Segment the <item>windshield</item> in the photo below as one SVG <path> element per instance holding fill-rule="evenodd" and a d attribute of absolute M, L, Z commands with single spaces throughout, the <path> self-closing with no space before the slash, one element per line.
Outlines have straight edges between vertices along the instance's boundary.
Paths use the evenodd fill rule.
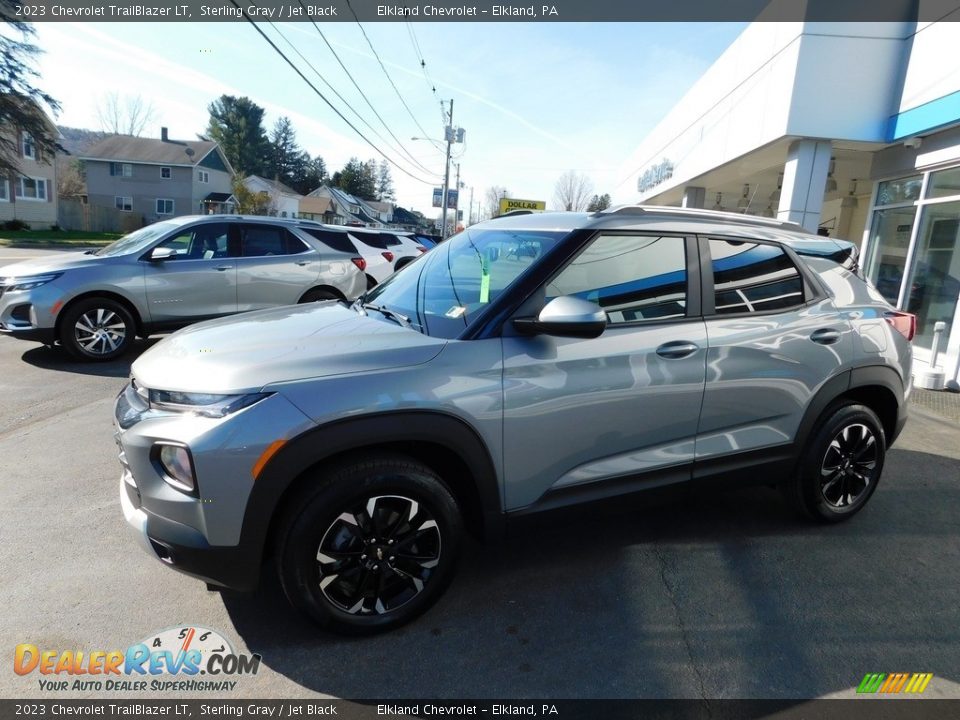
<path fill-rule="evenodd" d="M 163 235 L 181 226 L 181 223 L 171 222 L 160 222 L 145 227 L 124 236 L 94 253 L 98 256 L 116 256 L 131 253 L 145 248 Z"/>
<path fill-rule="evenodd" d="M 475 230 L 467 229 L 429 252 L 422 260 L 403 272 L 398 273 L 368 293 L 362 302 L 376 305 L 409 317 L 412 327 L 425 334 L 436 337 L 456 338 L 478 313 L 518 279 L 526 270 L 557 244 L 567 233 L 546 231 L 519 231 L 495 229 Z"/>

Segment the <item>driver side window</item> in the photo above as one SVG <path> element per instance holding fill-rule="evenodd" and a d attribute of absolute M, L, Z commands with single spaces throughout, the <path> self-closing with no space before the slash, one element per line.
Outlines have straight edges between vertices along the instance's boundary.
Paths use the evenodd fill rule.
<path fill-rule="evenodd" d="M 685 242 L 683 237 L 618 234 L 600 234 L 546 285 L 546 301 L 562 295 L 571 295 L 597 303 L 606 312 L 610 325 L 642 321 L 685 317 L 687 304 L 687 280 Z"/>
<path fill-rule="evenodd" d="M 209 260 L 228 256 L 228 225 L 221 223 L 211 223 L 196 226 L 183 230 L 159 244 L 157 248 L 172 248 L 176 253 L 170 260 L 191 259 L 204 259 Z"/>

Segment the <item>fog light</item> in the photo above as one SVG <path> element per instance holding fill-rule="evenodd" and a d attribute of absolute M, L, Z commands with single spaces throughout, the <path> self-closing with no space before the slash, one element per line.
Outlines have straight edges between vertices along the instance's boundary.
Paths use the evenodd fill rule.
<path fill-rule="evenodd" d="M 176 489 L 192 494 L 196 493 L 196 486 L 191 455 L 187 447 L 182 446 L 166 444 L 155 446 L 158 450 L 157 461 L 164 474 L 164 480 Z"/>

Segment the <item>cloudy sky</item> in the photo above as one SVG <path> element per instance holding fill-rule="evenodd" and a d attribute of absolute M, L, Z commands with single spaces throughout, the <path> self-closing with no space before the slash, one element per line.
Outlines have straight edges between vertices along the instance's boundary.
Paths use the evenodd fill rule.
<path fill-rule="evenodd" d="M 431 142 L 410 140 L 413 136 L 443 137 L 442 101 L 454 100 L 454 125 L 465 128 L 466 144 L 453 146 L 467 200 L 473 187 L 475 206 L 490 185 L 506 186 L 513 197 L 551 201 L 558 176 L 570 169 L 587 174 L 598 193 L 608 192 L 618 201 L 634 200 L 626 159 L 656 123 L 740 33 L 744 24 L 516 23 L 372 23 L 363 25 L 370 44 L 356 23 L 324 23 L 318 27 L 388 127 L 381 125 L 313 24 L 263 23 L 260 27 L 323 94 L 399 167 L 391 167 L 400 204 L 432 215 L 431 188 L 442 183 L 443 155 Z M 172 138 L 191 139 L 206 129 L 209 103 L 222 94 L 246 95 L 265 108 L 268 129 L 280 115 L 290 116 L 303 149 L 323 157 L 332 173 L 352 157 L 380 159 L 380 154 L 351 129 L 247 22 L 214 23 L 39 23 L 37 42 L 45 52 L 39 61 L 42 88 L 62 102 L 59 124 L 99 130 L 97 110 L 108 93 L 141 98 L 154 105 L 156 121 L 144 134 L 158 137 L 160 126 L 168 126 Z M 353 107 L 360 119 L 337 98 L 331 86 Z"/>

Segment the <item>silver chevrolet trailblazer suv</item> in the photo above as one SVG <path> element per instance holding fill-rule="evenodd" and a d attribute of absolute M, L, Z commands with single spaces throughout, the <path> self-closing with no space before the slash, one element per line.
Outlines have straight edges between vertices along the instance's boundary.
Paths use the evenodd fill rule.
<path fill-rule="evenodd" d="M 326 299 L 354 299 L 366 289 L 365 263 L 357 253 L 341 253 L 318 242 L 304 230 L 320 224 L 274 218 L 227 215 L 178 217 L 144 227 L 99 250 L 66 253 L 20 262 L 0 268 L 0 333 L 52 345 L 58 342 L 77 360 L 108 361 L 128 351 L 135 337 L 180 327 L 195 321 L 252 310 Z"/>
<path fill-rule="evenodd" d="M 507 216 L 473 226 L 429 252 L 353 304 L 331 302 L 267 310 L 192 326 L 161 341 L 139 358 L 115 406 L 123 512 L 149 553 L 164 563 L 215 585 L 245 590 L 256 586 L 265 558 L 275 556 L 282 585 L 291 603 L 326 628 L 359 634 L 397 627 L 427 609 L 450 581 L 464 531 L 484 538 L 499 534 L 514 517 L 660 487 L 715 487 L 722 483 L 779 485 L 793 506 L 818 521 L 840 522 L 862 509 L 878 485 L 887 449 L 905 425 L 914 318 L 891 307 L 858 273 L 854 245 L 810 235 L 796 225 L 740 215 L 655 207 L 622 207 L 591 214 L 566 213 Z"/>

